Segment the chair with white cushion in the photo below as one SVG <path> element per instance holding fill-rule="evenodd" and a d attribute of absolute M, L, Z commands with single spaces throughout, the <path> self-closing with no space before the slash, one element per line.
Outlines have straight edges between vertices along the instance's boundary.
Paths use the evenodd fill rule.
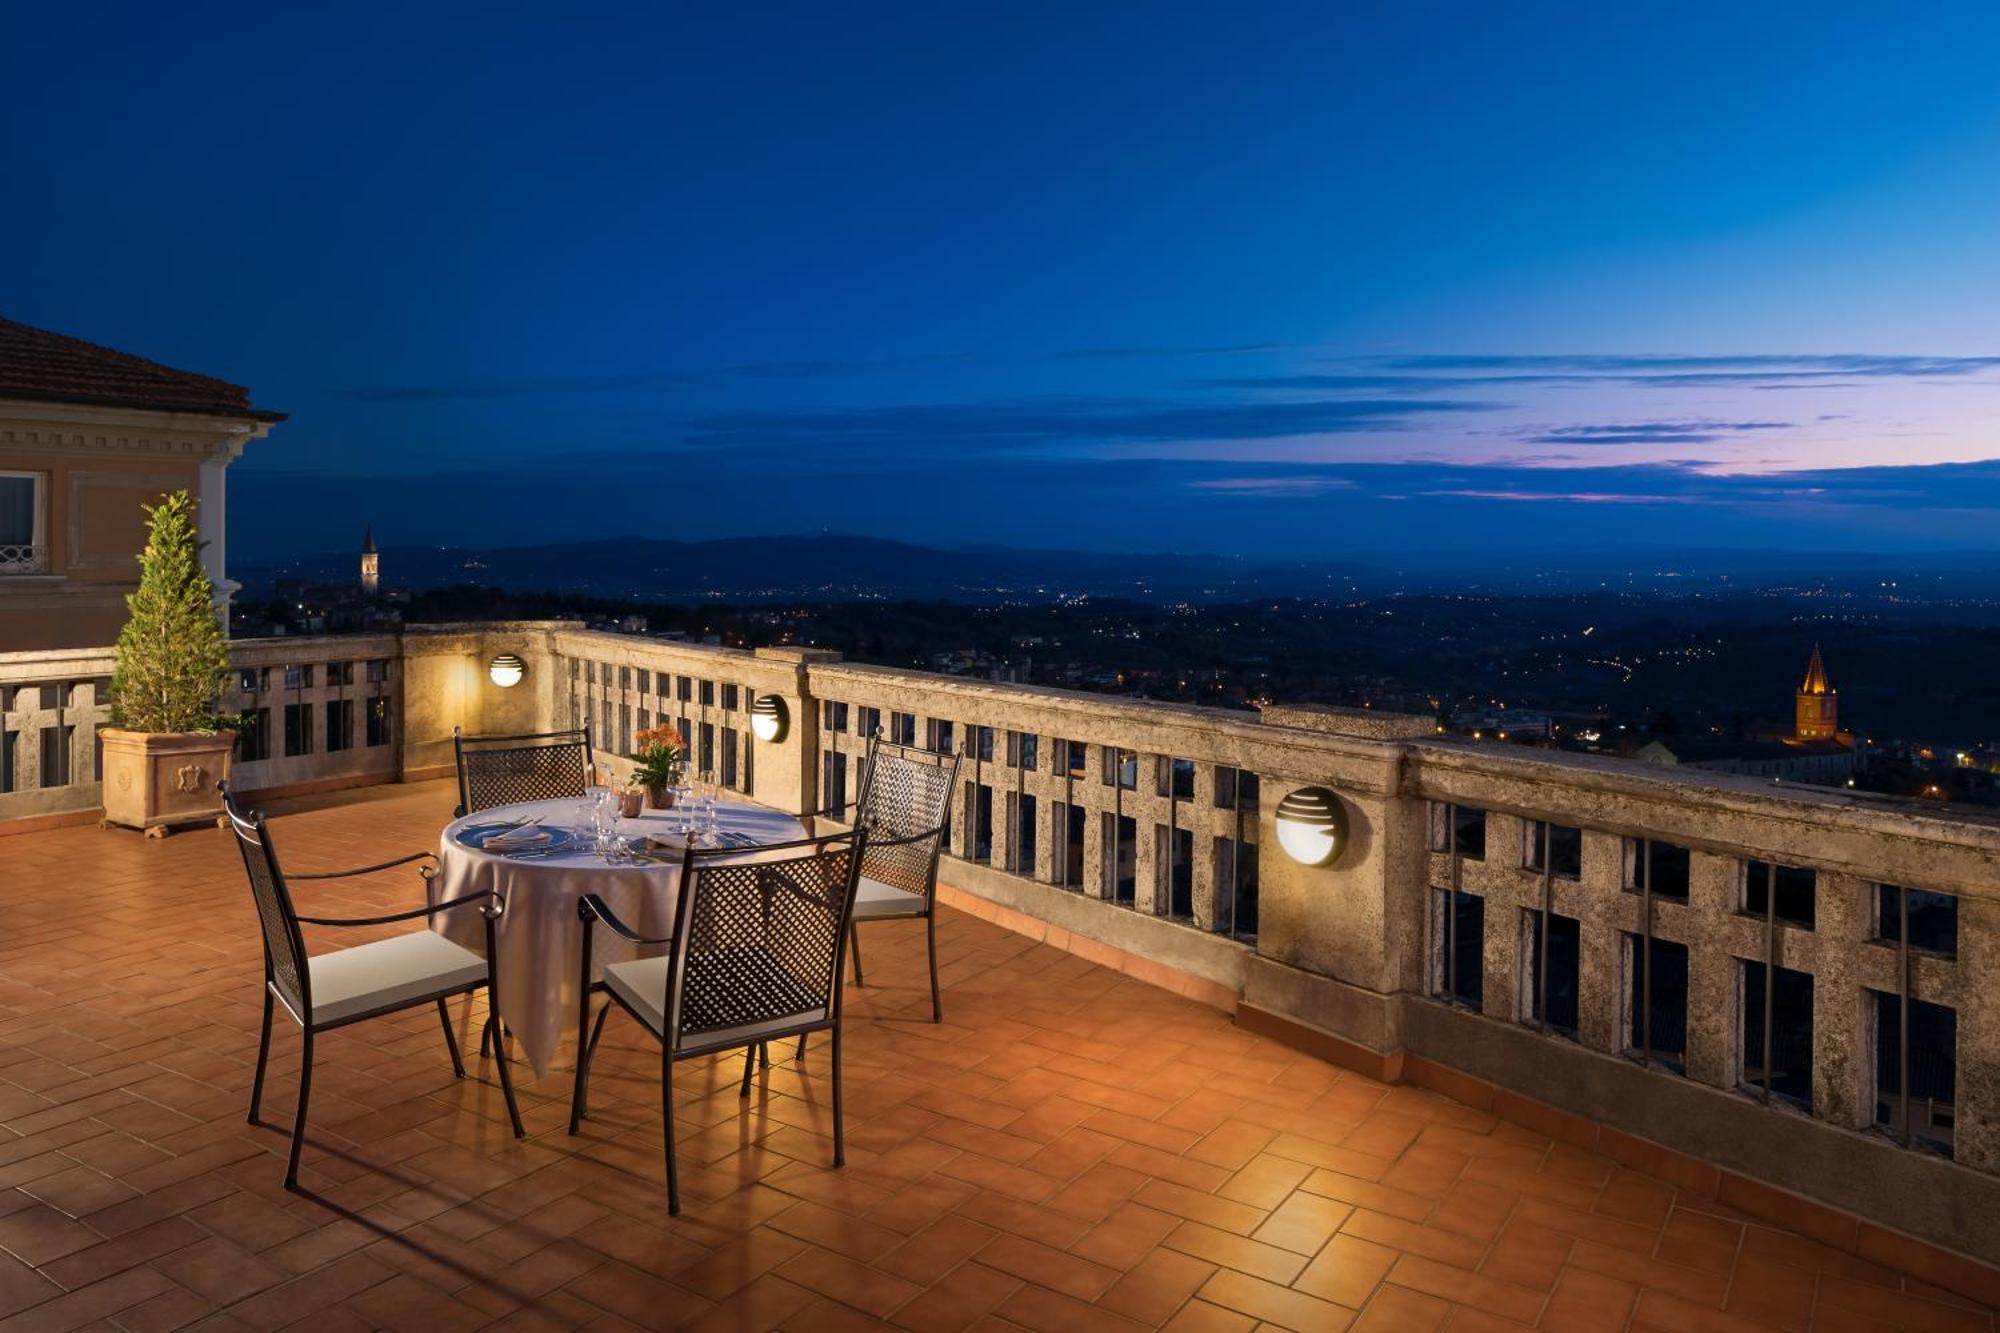
<path fill-rule="evenodd" d="M 342 919 L 298 916 L 287 881 L 344 879 L 417 862 L 427 883 L 435 874 L 435 854 L 423 852 L 352 870 L 287 876 L 281 869 L 263 813 L 244 813 L 225 783 L 220 786 L 239 846 L 262 927 L 265 969 L 264 1017 L 248 1122 L 261 1125 L 260 1112 L 275 1006 L 280 1004 L 303 1031 L 299 1098 L 285 1184 L 295 1190 L 311 1088 L 315 1035 L 362 1020 L 435 1003 L 456 1077 L 465 1077 L 446 1002 L 450 997 L 496 987 L 490 959 L 496 957 L 493 932 L 503 904 L 490 890 L 385 916 Z M 425 930 L 312 956 L 306 954 L 300 926 L 360 927 L 412 920 L 475 905 L 486 919 L 486 958 Z M 524 1135 L 503 1047 L 497 1072 L 515 1136 Z M 496 1027 L 497 1016 L 489 1005 L 488 1033 Z"/>
<path fill-rule="evenodd" d="M 864 985 L 858 926 L 870 921 L 922 919 L 926 922 L 933 1022 L 942 1022 L 936 947 L 936 907 L 939 859 L 949 833 L 952 799 L 962 758 L 882 742 L 872 738 L 857 806 L 856 825 L 868 831 L 857 894 L 852 945 L 855 984 Z"/>
<path fill-rule="evenodd" d="M 830 1030 L 834 1167 L 845 1164 L 841 1088 L 841 963 L 853 912 L 856 878 L 867 835 L 858 832 L 756 849 L 688 850 L 683 859 L 672 933 L 664 938 L 641 937 L 624 924 L 597 895 L 585 895 L 578 904 L 582 923 L 578 1065 L 573 1088 L 570 1134 L 577 1134 L 587 1113 L 589 1073 L 604 1020 L 613 1004 L 626 1011 L 662 1044 L 661 1082 L 669 1214 L 679 1213 L 672 1074 L 675 1063 L 743 1048 L 746 1057 L 741 1093 L 748 1096 L 752 1074 L 768 1041 Z M 588 998 L 593 990 L 593 937 L 598 924 L 635 946 L 666 946 L 661 956 L 605 964 L 600 984 L 610 998 L 591 1027 Z"/>

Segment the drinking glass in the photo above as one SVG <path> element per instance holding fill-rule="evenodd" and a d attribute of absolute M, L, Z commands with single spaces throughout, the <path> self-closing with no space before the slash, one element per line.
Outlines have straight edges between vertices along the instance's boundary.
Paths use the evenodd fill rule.
<path fill-rule="evenodd" d="M 600 789 L 592 806 L 592 826 L 596 848 L 608 860 L 615 847 L 618 812 L 615 794 L 608 789 Z"/>
<path fill-rule="evenodd" d="M 694 826 L 695 812 L 693 808 L 694 798 L 694 788 L 688 777 L 687 770 L 683 768 L 676 772 L 674 781 L 675 807 L 677 818 L 676 831 L 684 838 L 691 836 Z"/>
<path fill-rule="evenodd" d="M 701 780 L 704 834 L 704 840 L 711 845 L 719 840 L 718 787 L 714 770 L 710 769 L 703 772 Z"/>

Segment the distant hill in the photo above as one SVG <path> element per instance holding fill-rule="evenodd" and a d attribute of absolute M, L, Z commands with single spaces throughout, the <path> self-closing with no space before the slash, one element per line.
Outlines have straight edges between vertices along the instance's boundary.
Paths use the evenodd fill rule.
<path fill-rule="evenodd" d="M 1231 601 L 1266 596 L 1343 596 L 1386 583 L 1388 573 L 1361 565 L 1326 563 L 1257 563 L 1223 556 L 1026 550 L 992 546 L 943 549 L 859 536 L 799 535 L 688 542 L 634 537 L 485 549 L 382 546 L 384 584 L 419 589 L 468 584 L 646 600 L 934 599 L 977 602 L 1044 601 L 1077 595 L 1129 597 L 1145 600 Z M 359 555 L 346 553 L 231 569 L 254 595 L 286 577 L 334 584 L 353 580 Z"/>

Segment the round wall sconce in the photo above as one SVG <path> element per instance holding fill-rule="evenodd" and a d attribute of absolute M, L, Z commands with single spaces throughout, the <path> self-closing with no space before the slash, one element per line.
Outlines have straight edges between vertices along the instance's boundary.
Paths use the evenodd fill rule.
<path fill-rule="evenodd" d="M 751 711 L 751 729 L 758 740 L 775 743 L 783 740 L 788 730 L 789 714 L 785 702 L 776 695 L 764 694 L 754 700 Z"/>
<path fill-rule="evenodd" d="M 1308 866 L 1324 866 L 1335 860 L 1344 848 L 1348 832 L 1345 809 L 1337 795 L 1326 787 L 1312 786 L 1293 791 L 1280 801 L 1275 816 L 1276 835 L 1281 846 L 1293 860 Z"/>
<path fill-rule="evenodd" d="M 511 653 L 502 653 L 493 658 L 489 666 L 489 677 L 496 686 L 503 688 L 511 688 L 519 684 L 524 677 L 527 663 L 519 656 Z"/>

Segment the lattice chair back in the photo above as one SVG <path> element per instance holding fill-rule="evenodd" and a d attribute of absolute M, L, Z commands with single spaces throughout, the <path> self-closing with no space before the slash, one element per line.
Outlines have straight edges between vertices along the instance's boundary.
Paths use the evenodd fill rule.
<path fill-rule="evenodd" d="M 588 788 L 593 764 L 590 731 L 588 727 L 548 733 L 516 735 L 466 736 L 453 729 L 460 798 L 457 817 L 498 806 L 530 801 L 584 797 Z"/>
<path fill-rule="evenodd" d="M 872 745 L 861 800 L 859 823 L 870 835 L 861 870 L 863 876 L 898 889 L 928 897 L 935 891 L 937 863 L 950 825 L 952 803 L 962 755 L 943 756 L 896 745 Z"/>
<path fill-rule="evenodd" d="M 262 811 L 243 812 L 227 784 L 219 784 L 225 801 L 225 808 L 242 856 L 262 930 L 267 974 L 282 998 L 302 1022 L 310 1013 L 309 972 L 304 942 Z"/>
<path fill-rule="evenodd" d="M 676 1053 L 716 1045 L 741 1045 L 759 1029 L 838 1018 L 840 1007 L 840 974 L 858 879 L 858 855 L 867 835 L 857 832 L 817 841 L 809 854 L 768 860 L 741 861 L 742 852 L 689 853 L 685 861 L 673 937 L 666 1039 Z"/>

